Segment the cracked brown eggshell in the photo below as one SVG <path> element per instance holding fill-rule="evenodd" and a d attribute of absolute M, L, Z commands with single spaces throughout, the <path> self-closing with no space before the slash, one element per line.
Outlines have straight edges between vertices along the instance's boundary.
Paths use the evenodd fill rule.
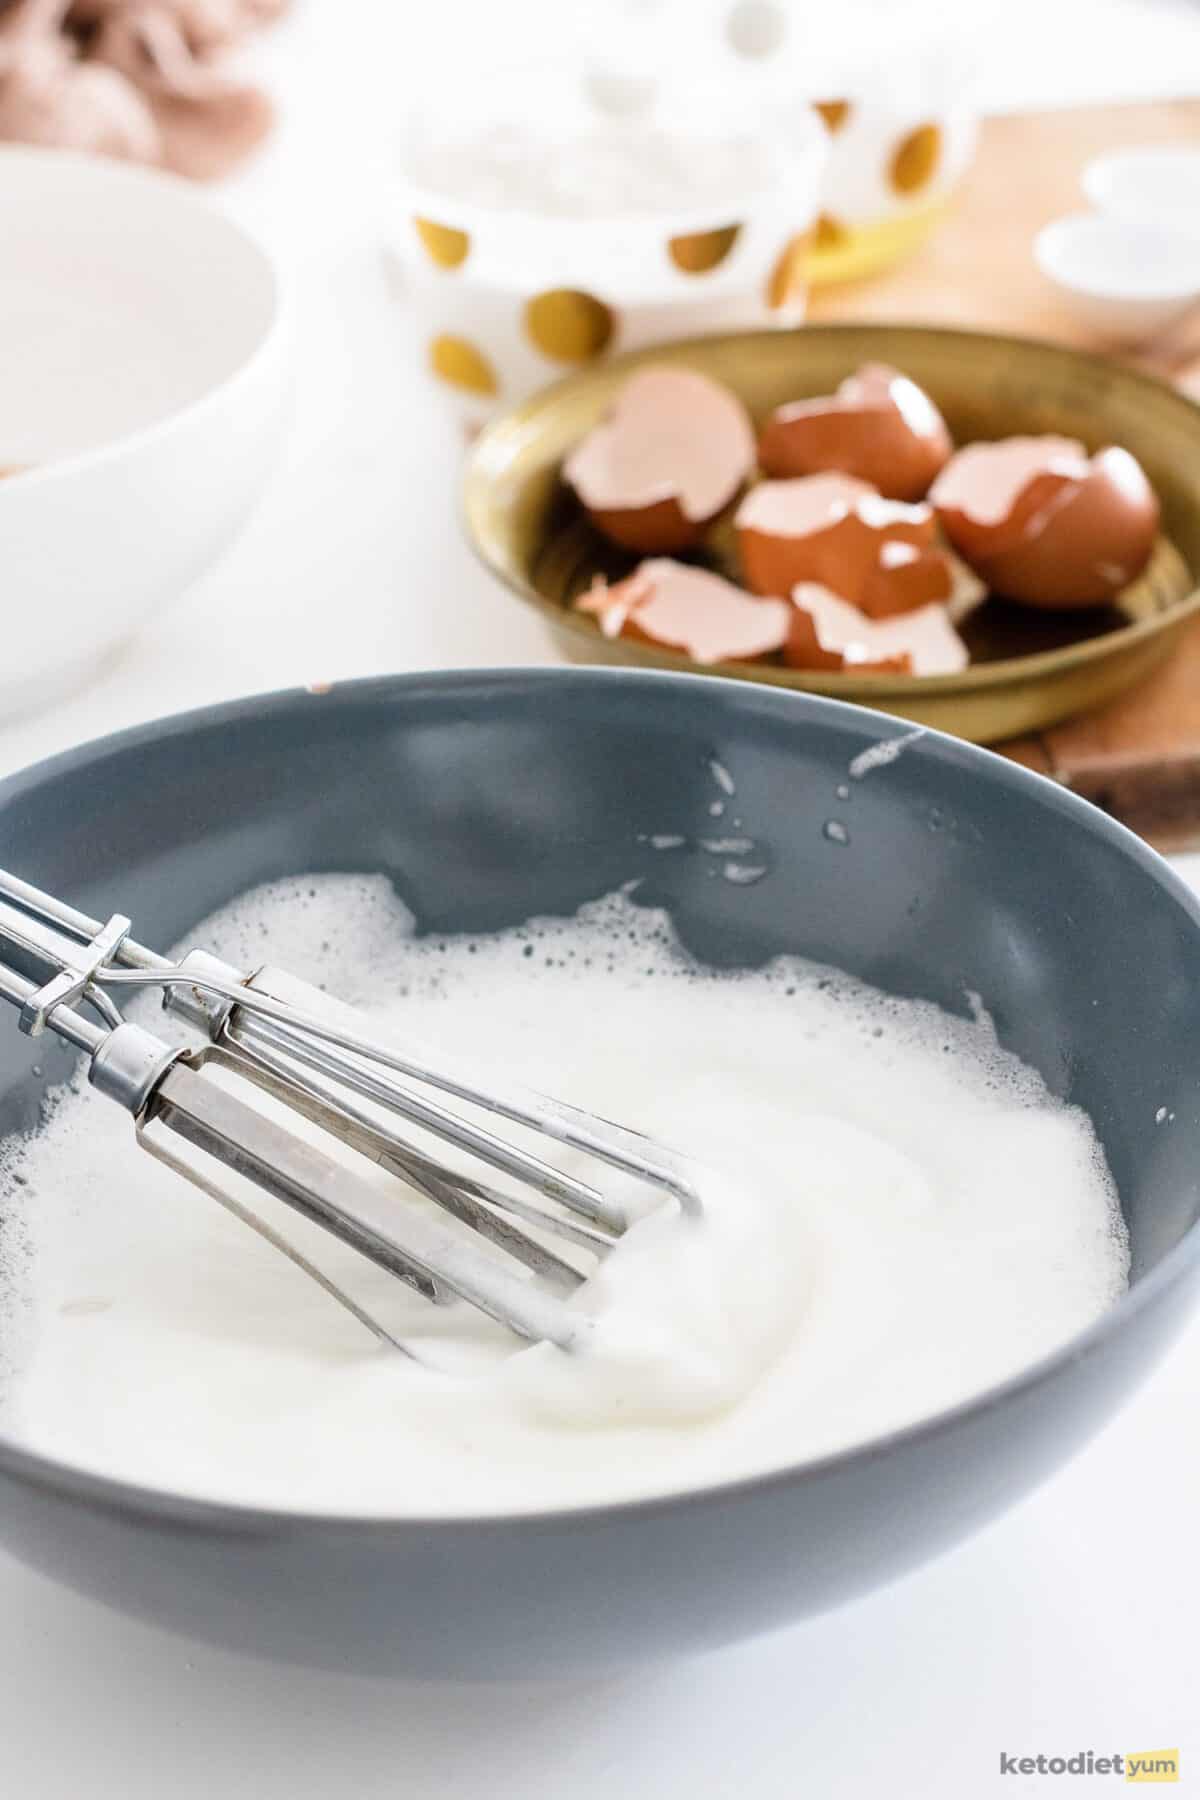
<path fill-rule="evenodd" d="M 948 429 L 932 399 L 915 383 L 888 365 L 868 364 L 840 384 L 835 394 L 790 402 L 773 411 L 759 435 L 758 458 L 764 472 L 781 479 L 837 470 L 867 482 L 888 499 L 911 502 L 921 500 L 954 449 Z"/>
<path fill-rule="evenodd" d="M 791 608 L 786 600 L 757 598 L 719 575 L 663 557 L 644 561 L 630 576 L 611 585 L 600 581 L 574 603 L 576 610 L 595 616 L 605 637 L 623 636 L 658 647 L 681 650 L 699 665 L 751 660 L 779 651 L 788 637 Z"/>
<path fill-rule="evenodd" d="M 1048 610 L 1106 605 L 1146 568 L 1161 521 L 1159 502 L 1140 464 L 1128 451 L 1111 445 L 1090 457 L 1079 441 L 1054 437 L 1020 437 L 969 446 L 955 455 L 935 484 L 931 497 L 946 535 L 964 559 L 996 594 Z"/>
<path fill-rule="evenodd" d="M 955 575 L 948 558 L 936 543 L 934 511 L 924 503 L 911 505 L 886 499 L 864 481 L 843 474 L 828 473 L 760 483 L 749 491 L 738 508 L 735 524 L 742 570 L 748 586 L 757 594 L 788 594 L 800 582 L 814 582 L 834 591 L 872 617 L 885 617 L 936 601 L 948 601 L 955 590 Z"/>
<path fill-rule="evenodd" d="M 934 484 L 929 497 L 947 536 L 961 555 L 970 560 L 1008 549 L 1019 543 L 1033 522 L 1063 490 L 1086 475 L 1089 460 L 1084 445 L 1076 439 L 1046 435 L 1016 436 L 992 442 L 973 443 L 957 450 Z"/>
<path fill-rule="evenodd" d="M 907 673 L 926 676 L 961 672 L 969 662 L 967 649 L 942 605 L 934 603 L 886 620 L 874 620 L 818 583 L 800 583 L 793 589 L 790 627 L 783 658 L 792 666 L 803 669 L 844 670 L 855 673 Z"/>
<path fill-rule="evenodd" d="M 598 529 L 620 546 L 642 554 L 674 553 L 698 543 L 706 527 L 733 500 L 755 465 L 753 424 L 741 402 L 726 388 L 693 370 L 655 365 L 634 375 L 623 385 L 608 416 L 588 433 L 563 464 L 563 474 Z"/>

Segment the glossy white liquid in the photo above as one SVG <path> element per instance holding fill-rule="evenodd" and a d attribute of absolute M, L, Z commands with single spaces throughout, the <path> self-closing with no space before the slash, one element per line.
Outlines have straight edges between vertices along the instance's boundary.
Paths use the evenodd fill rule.
<path fill-rule="evenodd" d="M 1094 1320 L 1124 1288 L 1128 1250 L 1113 1188 L 1088 1119 L 1050 1099 L 1036 1076 L 997 1048 L 989 1027 L 875 993 L 813 966 L 784 961 L 758 972 L 720 975 L 695 966 L 676 946 L 665 920 L 622 897 L 491 940 L 413 940 L 406 913 L 380 881 L 329 876 L 247 896 L 196 935 L 240 965 L 271 959 L 355 1002 L 386 994 L 388 1026 L 653 1133 L 705 1164 L 703 1226 L 660 1212 L 635 1228 L 580 1299 L 597 1320 L 593 1346 L 583 1354 L 522 1347 L 463 1307 L 436 1309 L 334 1245 L 331 1260 L 424 1361 L 389 1352 L 245 1227 L 135 1150 L 126 1117 L 90 1091 L 66 1095 L 40 1137 L 9 1157 L 6 1208 L 22 1217 L 31 1248 L 11 1273 L 29 1301 L 24 1330 L 8 1333 L 20 1365 L 7 1387 L 3 1429 L 48 1454 L 153 1486 L 301 1510 L 423 1514 L 533 1510 L 665 1492 L 819 1457 L 932 1414 L 1027 1366 Z"/>

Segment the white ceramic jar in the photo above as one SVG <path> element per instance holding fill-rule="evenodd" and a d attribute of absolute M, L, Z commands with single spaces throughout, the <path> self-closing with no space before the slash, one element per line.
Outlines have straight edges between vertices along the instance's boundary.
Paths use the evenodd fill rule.
<path fill-rule="evenodd" d="M 536 108 L 514 75 L 475 139 L 423 137 L 419 120 L 409 132 L 393 245 L 405 301 L 424 365 L 469 428 L 552 380 L 601 356 L 678 337 L 799 322 L 804 313 L 808 257 L 826 151 L 825 133 L 815 116 L 775 142 L 732 130 L 729 136 L 667 110 L 619 124 L 580 122 L 580 107 L 548 107 L 539 78 L 527 74 L 524 83 L 541 97 Z M 538 186 L 535 167 L 541 157 L 557 164 L 555 179 Z M 539 121 L 532 138 L 510 121 L 533 116 Z M 622 157 L 630 161 L 628 183 L 622 193 Z"/>
<path fill-rule="evenodd" d="M 996 0 L 980 0 L 957 15 L 936 0 L 839 0 L 837 7 L 818 7 L 805 0 L 650 0 L 660 44 L 679 47 L 673 79 L 685 80 L 689 66 L 696 78 L 719 80 L 736 105 L 778 115 L 814 108 L 829 133 L 829 150 L 809 271 L 814 282 L 850 279 L 870 274 L 919 247 L 941 218 L 972 160 L 979 119 L 973 93 L 972 49 Z"/>

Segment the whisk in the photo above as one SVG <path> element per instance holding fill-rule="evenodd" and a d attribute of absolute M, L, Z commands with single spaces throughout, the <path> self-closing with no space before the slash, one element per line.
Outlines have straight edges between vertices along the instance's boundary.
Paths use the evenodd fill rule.
<path fill-rule="evenodd" d="M 222 1171 L 244 1178 L 437 1303 L 464 1300 L 524 1338 L 574 1349 L 586 1337 L 591 1321 L 569 1298 L 630 1225 L 631 1213 L 612 1193 L 492 1128 L 499 1119 L 638 1181 L 687 1216 L 700 1212 L 695 1187 L 683 1160 L 639 1133 L 537 1093 L 497 1092 L 420 1051 L 374 1040 L 354 1010 L 270 964 L 247 973 L 200 949 L 175 963 L 134 941 L 124 915 L 98 921 L 0 869 L 0 997 L 18 1010 L 20 1029 L 33 1038 L 48 1030 L 86 1054 L 90 1083 L 133 1116 L 137 1144 L 251 1225 L 380 1338 L 403 1349 L 385 1325 L 228 1186 Z M 183 1049 L 124 1018 L 110 991 L 159 987 L 165 1009 L 200 1032 L 205 1042 Z M 396 1179 L 372 1181 L 350 1159 L 291 1129 L 263 1094 Z M 421 1147 L 421 1138 L 450 1147 L 483 1172 L 467 1173 Z M 38 982 L 4 959 L 8 947 L 45 976 Z M 467 1113 L 443 1105 L 439 1095 L 466 1104 Z"/>

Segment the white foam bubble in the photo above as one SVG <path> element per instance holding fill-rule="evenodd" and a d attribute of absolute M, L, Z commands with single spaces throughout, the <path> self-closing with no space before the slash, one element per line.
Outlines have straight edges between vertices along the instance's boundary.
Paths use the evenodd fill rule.
<path fill-rule="evenodd" d="M 860 780 L 873 771 L 891 764 L 908 748 L 922 739 L 925 734 L 923 727 L 889 739 L 879 741 L 857 754 L 848 765 L 848 771 L 853 779 Z"/>

